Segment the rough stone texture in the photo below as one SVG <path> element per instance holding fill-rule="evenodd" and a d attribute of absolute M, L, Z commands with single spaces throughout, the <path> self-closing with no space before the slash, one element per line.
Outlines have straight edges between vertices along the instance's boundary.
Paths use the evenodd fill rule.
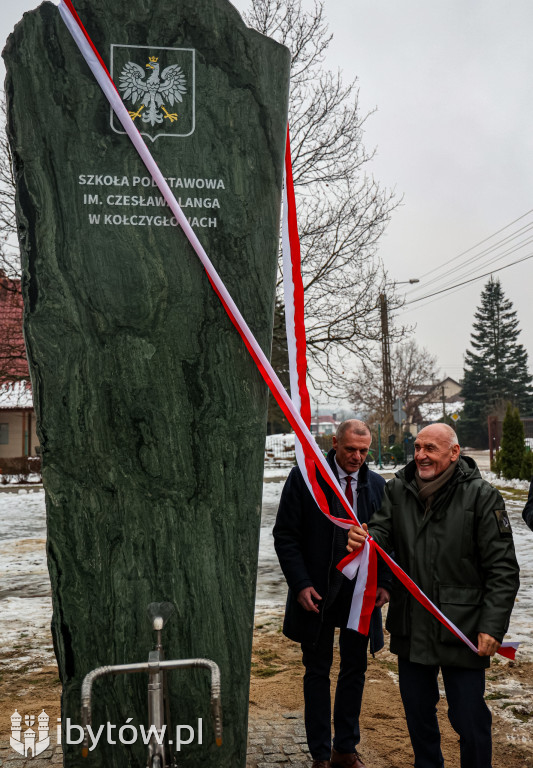
<path fill-rule="evenodd" d="M 206 656 L 221 666 L 225 731 L 223 748 L 215 748 L 209 722 L 208 684 L 205 673 L 171 673 L 173 724 L 194 724 L 204 718 L 204 742 L 179 753 L 188 765 L 244 766 L 246 757 L 246 724 L 266 412 L 266 388 L 180 229 L 164 225 L 165 207 L 133 204 L 132 197 L 160 197 L 157 190 L 134 180 L 148 175 L 126 136 L 111 130 L 109 107 L 53 5 L 46 2 L 18 24 L 5 49 L 10 138 L 16 167 L 25 306 L 25 330 L 43 458 L 43 480 L 47 494 L 49 565 L 53 590 L 53 633 L 63 686 L 62 719 L 79 723 L 79 695 L 84 674 L 100 664 L 146 660 L 152 639 L 145 608 L 150 601 L 171 600 L 179 609 L 166 630 L 167 658 Z M 162 68 L 174 62 L 166 48 L 195 49 L 195 127 L 190 136 L 162 136 L 147 143 L 166 176 L 178 179 L 217 179 L 218 189 L 175 187 L 187 215 L 217 220 L 195 230 L 263 348 L 269 350 L 273 309 L 289 62 L 288 50 L 246 28 L 234 8 L 224 0 L 131 0 L 119 4 L 100 0 L 77 0 L 76 9 L 109 67 L 111 44 L 148 47 L 117 54 L 116 68 L 129 58 L 145 69 L 149 56 L 160 57 Z M 98 681 L 95 687 L 94 723 L 146 722 L 146 677 L 140 675 Z M 144 765 L 144 747 L 98 747 L 83 764 L 90 766 Z M 182 103 L 173 106 L 185 131 L 191 131 L 192 59 L 182 52 L 178 55 L 189 86 Z M 79 765 L 79 747 L 65 747 L 65 765 Z M 194 198 L 218 199 L 221 208 L 194 207 Z M 159 225 L 142 225 L 134 216 L 160 215 Z M 97 175 L 103 176 L 100 186 L 79 183 Z"/>

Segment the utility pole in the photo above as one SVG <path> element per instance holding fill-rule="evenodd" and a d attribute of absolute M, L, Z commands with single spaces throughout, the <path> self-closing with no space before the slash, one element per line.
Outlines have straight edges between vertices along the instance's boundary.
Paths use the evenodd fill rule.
<path fill-rule="evenodd" d="M 381 325 L 382 347 L 382 363 L 383 385 L 383 412 L 386 428 L 390 433 L 390 428 L 394 426 L 393 413 L 392 386 L 391 373 L 390 350 L 390 342 L 387 298 L 385 293 L 380 293 L 380 300 Z M 394 285 L 407 284 L 414 284 L 419 282 L 419 278 L 412 278 L 406 281 L 395 281 Z"/>
<path fill-rule="evenodd" d="M 391 420 L 393 404 L 392 399 L 391 365 L 390 360 L 390 343 L 388 319 L 388 310 L 386 293 L 381 293 L 380 298 L 381 326 L 382 344 L 382 363 L 383 385 L 383 404 L 384 418 L 387 426 Z"/>

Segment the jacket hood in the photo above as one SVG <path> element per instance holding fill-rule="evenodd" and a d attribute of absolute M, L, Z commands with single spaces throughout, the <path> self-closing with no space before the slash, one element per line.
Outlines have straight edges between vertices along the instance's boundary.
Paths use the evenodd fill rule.
<path fill-rule="evenodd" d="M 457 464 L 457 468 L 451 480 L 459 482 L 468 481 L 482 477 L 475 461 L 469 456 L 460 455 Z M 416 468 L 416 464 L 414 460 L 406 465 L 403 469 L 395 473 L 395 476 L 405 484 L 410 484 L 414 479 Z"/>

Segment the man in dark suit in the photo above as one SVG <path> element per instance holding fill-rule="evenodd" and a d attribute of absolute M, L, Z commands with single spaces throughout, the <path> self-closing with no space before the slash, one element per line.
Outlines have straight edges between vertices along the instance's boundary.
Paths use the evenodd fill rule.
<path fill-rule="evenodd" d="M 366 768 L 356 748 L 360 740 L 359 717 L 367 663 L 368 637 L 346 628 L 355 581 L 350 581 L 335 568 L 346 553 L 347 531 L 330 522 L 314 501 L 299 470 L 296 466 L 291 472 L 284 487 L 273 533 L 276 551 L 289 588 L 283 632 L 286 636 L 301 644 L 305 670 L 304 679 L 305 720 L 307 738 L 314 768 Z M 365 423 L 354 419 L 343 422 L 338 429 L 327 460 L 360 522 L 367 522 L 380 507 L 385 482 L 381 476 L 370 470 L 365 462 L 371 442 L 371 432 Z M 370 630 L 370 649 L 372 653 L 384 646 L 380 607 L 389 600 L 390 576 L 388 569 L 380 565 L 378 572 L 378 593 Z M 335 692 L 333 750 L 331 735 L 330 675 L 335 627 L 339 627 L 340 669 Z M 327 484 L 319 478 L 332 514 L 337 517 L 347 517 L 339 501 Z"/>
<path fill-rule="evenodd" d="M 533 480 L 530 485 L 527 502 L 522 513 L 523 520 L 527 524 L 529 528 L 533 530 Z"/>

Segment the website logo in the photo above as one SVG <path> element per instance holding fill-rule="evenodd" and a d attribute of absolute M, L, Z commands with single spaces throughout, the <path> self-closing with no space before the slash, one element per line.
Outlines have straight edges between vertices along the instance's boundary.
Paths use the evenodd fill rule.
<path fill-rule="evenodd" d="M 37 734 L 32 726 L 36 723 L 34 715 L 25 715 L 24 720 L 25 726 L 29 726 L 23 731 L 22 726 L 22 717 L 16 709 L 11 718 L 11 730 L 10 745 L 15 751 L 24 756 L 32 758 L 40 754 L 49 747 L 50 743 L 49 728 L 49 717 L 43 708 L 41 714 L 37 717 L 38 725 Z"/>

